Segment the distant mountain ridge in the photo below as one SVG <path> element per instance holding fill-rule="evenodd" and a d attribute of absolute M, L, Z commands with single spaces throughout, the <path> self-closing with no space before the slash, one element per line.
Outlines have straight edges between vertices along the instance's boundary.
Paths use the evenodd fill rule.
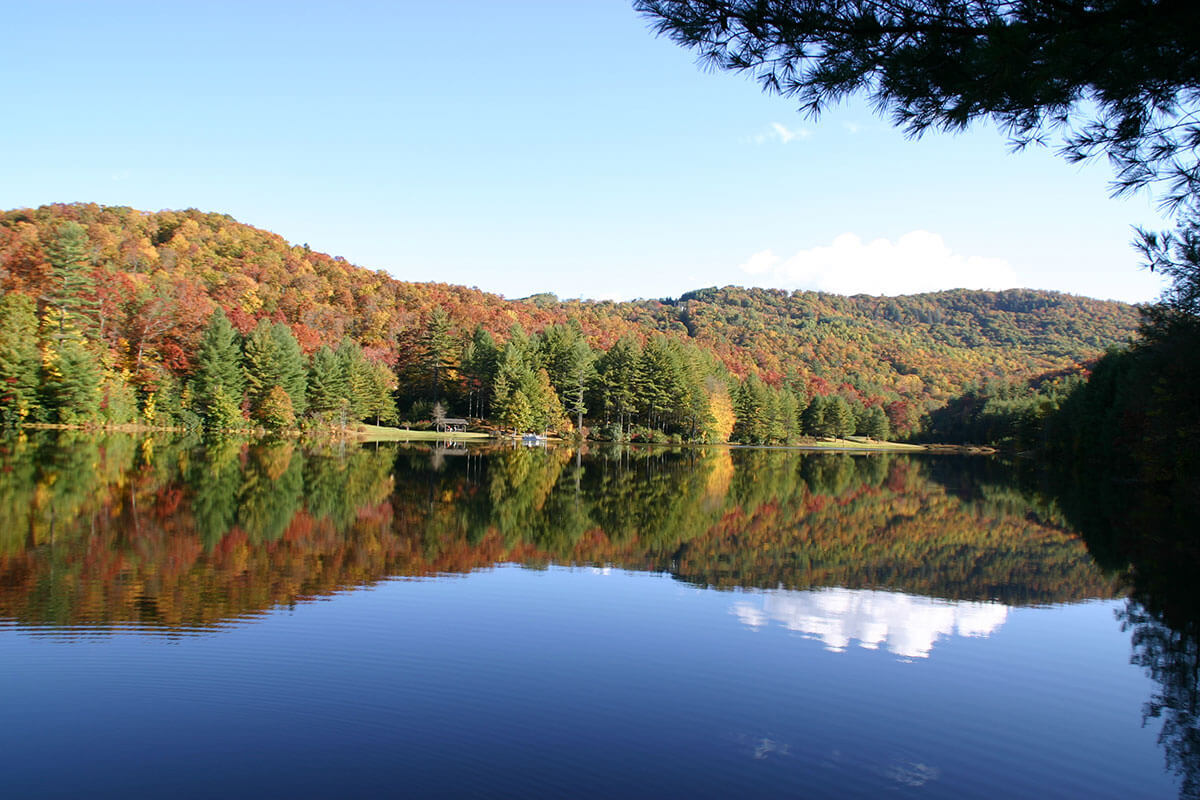
<path fill-rule="evenodd" d="M 1136 332 L 1140 312 L 1131 305 L 1045 291 L 1013 290 L 996 292 L 957 290 L 897 297 L 847 296 L 731 286 L 693 290 L 677 298 L 625 302 L 561 300 L 545 293 L 516 301 L 476 289 L 439 283 L 403 281 L 310 249 L 220 214 L 194 210 L 149 212 L 79 203 L 0 212 L 0 289 L 41 298 L 52 278 L 46 250 L 60 224 L 73 220 L 87 229 L 103 323 L 102 334 L 115 361 L 132 370 L 132 352 L 141 353 L 137 368 L 184 375 L 196 350 L 204 321 L 219 306 L 238 330 L 246 334 L 261 317 L 288 324 L 305 354 L 350 337 L 373 359 L 394 365 L 403 358 L 405 335 L 423 326 L 434 308 L 441 307 L 462 337 L 479 325 L 503 343 L 516 327 L 533 334 L 551 325 L 576 321 L 594 348 L 607 348 L 624 335 L 643 341 L 657 334 L 689 341 L 711 352 L 738 379 L 754 375 L 771 385 L 796 385 L 810 395 L 840 393 L 870 404 L 903 403 L 914 417 L 979 382 L 1020 379 L 1048 371 L 1079 369 L 1111 346 L 1128 341 Z"/>

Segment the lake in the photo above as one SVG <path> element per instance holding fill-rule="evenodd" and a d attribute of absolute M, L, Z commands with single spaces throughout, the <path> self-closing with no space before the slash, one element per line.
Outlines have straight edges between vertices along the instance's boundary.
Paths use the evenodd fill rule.
<path fill-rule="evenodd" d="M 1198 790 L 1197 629 L 1181 608 L 1190 576 L 1132 566 L 1115 533 L 1080 510 L 1098 507 L 1023 477 L 1019 468 L 986 458 L 828 454 L 744 449 L 508 448 L 383 444 L 214 443 L 158 437 L 63 434 L 10 439 L 0 445 L 0 737 L 6 797 L 74 797 L 470 797 L 1179 797 Z"/>

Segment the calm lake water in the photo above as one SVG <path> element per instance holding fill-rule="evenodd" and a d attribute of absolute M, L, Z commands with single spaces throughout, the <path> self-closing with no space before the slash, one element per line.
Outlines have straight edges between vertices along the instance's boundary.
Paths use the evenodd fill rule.
<path fill-rule="evenodd" d="M 1010 467 L 984 459 L 806 454 L 756 450 L 479 450 L 388 444 L 304 450 L 292 444 L 209 446 L 172 439 L 59 435 L 0 444 L 0 744 L 5 797 L 854 797 L 1193 797 L 1200 746 L 1196 634 L 1160 603 L 1165 577 L 1150 592 L 1114 557 L 1112 531 L 1081 537 L 1070 500 L 1025 487 Z"/>

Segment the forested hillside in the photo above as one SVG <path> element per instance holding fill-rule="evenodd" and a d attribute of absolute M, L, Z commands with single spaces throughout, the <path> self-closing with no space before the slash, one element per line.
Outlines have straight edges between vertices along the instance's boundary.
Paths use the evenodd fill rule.
<path fill-rule="evenodd" d="M 748 441 L 788 441 L 801 434 L 908 432 L 925 412 L 977 384 L 1078 367 L 1134 335 L 1138 310 L 1128 305 L 1039 291 L 959 291 L 891 298 L 725 287 L 690 292 L 679 298 L 628 302 L 561 301 L 549 294 L 515 301 L 467 287 L 400 281 L 216 214 L 193 210 L 151 212 L 76 203 L 0 213 L 0 380 L 0 413 L 11 422 L 148 422 L 236 427 L 239 421 L 278 427 L 337 419 L 418 420 L 437 402 L 452 416 L 488 417 L 509 428 L 570 427 L 567 417 L 619 438 L 634 433 Z"/>

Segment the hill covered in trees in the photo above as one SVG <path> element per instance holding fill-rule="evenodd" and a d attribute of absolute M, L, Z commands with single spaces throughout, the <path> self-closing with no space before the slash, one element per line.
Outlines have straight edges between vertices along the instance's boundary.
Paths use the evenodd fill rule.
<path fill-rule="evenodd" d="M 1139 312 L 1129 305 L 1040 291 L 954 291 L 890 298 L 728 287 L 697 290 L 676 298 L 624 302 L 565 300 L 547 294 L 514 301 L 473 288 L 396 280 L 216 214 L 193 210 L 152 212 L 75 203 L 0 213 L 0 413 L 11 422 L 145 422 L 236 427 L 242 422 L 278 427 L 315 422 L 427 418 L 435 402 L 452 415 L 484 416 L 512 429 L 569 428 L 582 422 L 612 438 L 634 436 L 789 441 L 800 435 L 908 433 L 925 413 L 978 384 L 1078 368 L 1135 333 Z"/>

